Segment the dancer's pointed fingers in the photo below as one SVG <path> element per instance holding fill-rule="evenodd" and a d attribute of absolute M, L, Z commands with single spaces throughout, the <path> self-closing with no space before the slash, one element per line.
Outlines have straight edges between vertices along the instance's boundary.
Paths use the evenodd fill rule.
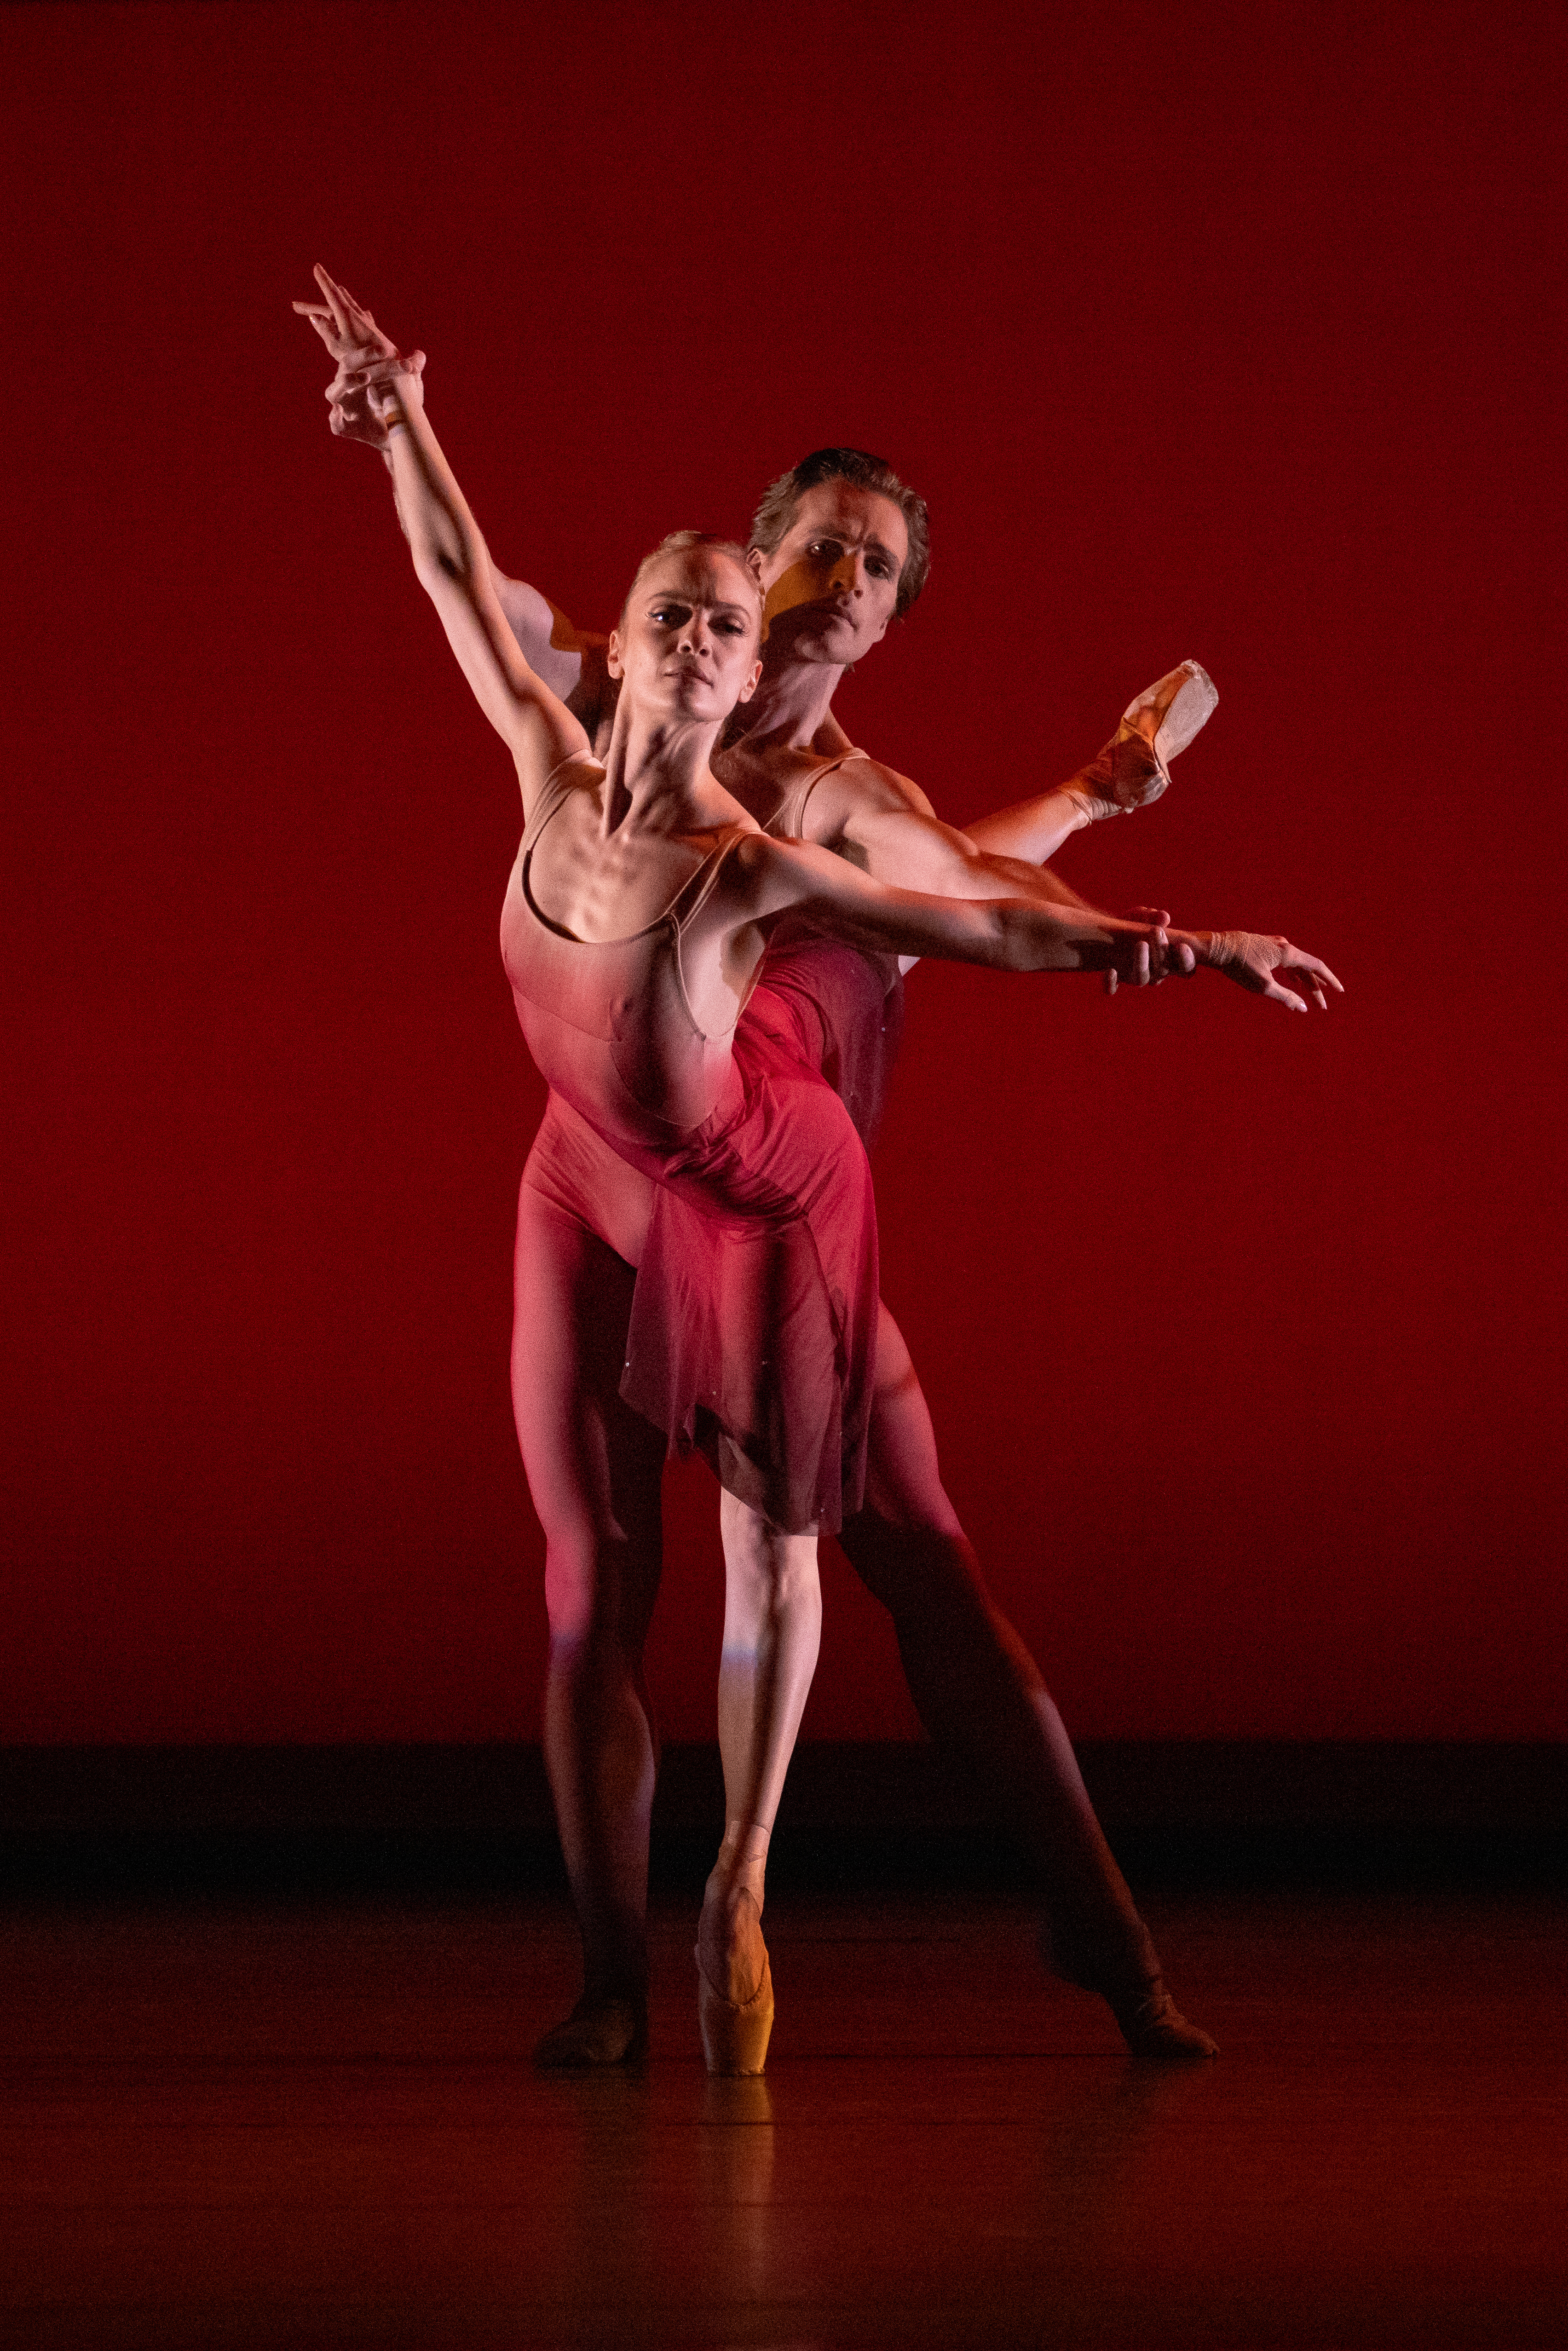
<path fill-rule="evenodd" d="M 325 297 L 338 331 L 345 336 L 348 332 L 348 321 L 342 291 L 321 265 L 318 264 L 312 272 Z"/>
<path fill-rule="evenodd" d="M 1267 998 L 1291 1010 L 1305 1013 L 1310 1008 L 1302 998 L 1292 990 L 1282 987 L 1271 974 L 1268 977 L 1263 992 Z"/>
<path fill-rule="evenodd" d="M 1328 967 L 1320 958 L 1298 952 L 1296 961 L 1300 967 L 1312 975 L 1320 987 L 1331 988 L 1337 993 L 1344 993 L 1343 985 Z"/>

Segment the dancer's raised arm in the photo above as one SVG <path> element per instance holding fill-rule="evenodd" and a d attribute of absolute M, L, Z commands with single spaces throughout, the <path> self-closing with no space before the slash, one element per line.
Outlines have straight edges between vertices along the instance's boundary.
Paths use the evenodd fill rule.
<path fill-rule="evenodd" d="M 401 367 L 421 377 L 426 362 L 423 350 L 403 356 L 368 310 L 318 266 L 316 274 L 326 299 L 319 303 L 295 302 L 294 310 L 309 319 L 336 363 L 336 373 L 326 392 L 331 430 L 338 436 L 360 441 L 379 451 L 392 474 L 392 451 L 381 396 L 393 371 Z M 581 631 L 536 589 L 497 569 L 492 561 L 491 573 L 497 597 L 529 667 L 593 731 L 608 697 L 604 634 Z"/>
<path fill-rule="evenodd" d="M 1162 760 L 1130 736 L 1126 718 L 1113 743 L 1071 782 L 958 829 L 944 824 L 917 784 L 860 753 L 812 796 L 809 835 L 890 884 L 925 893 L 961 897 L 1019 896 L 1088 912 L 1100 912 L 1044 864 L 1061 842 L 1098 814 L 1113 814 L 1157 797 L 1169 779 Z M 416 350 L 404 360 L 369 311 L 319 268 L 324 303 L 294 305 L 313 324 L 338 365 L 327 393 L 333 433 L 378 447 L 394 475 L 386 394 L 400 369 L 422 375 L 425 354 Z M 530 670 L 562 700 L 601 750 L 613 713 L 615 688 L 606 663 L 607 636 L 580 629 L 535 587 L 500 573 L 486 558 L 494 596 Z M 763 777 L 757 798 L 746 789 L 747 758 L 743 739 L 727 764 L 727 779 L 764 822 L 769 782 Z M 829 711 L 813 744 L 820 753 L 851 755 L 853 749 Z"/>
<path fill-rule="evenodd" d="M 487 549 L 423 409 L 423 353 L 403 358 L 362 308 L 319 266 L 315 272 L 326 305 L 294 305 L 309 319 L 352 382 L 346 392 L 338 379 L 329 392 L 335 428 L 349 437 L 370 437 L 360 426 L 368 421 L 380 433 L 391 468 L 400 520 L 408 538 L 417 576 L 435 604 L 453 650 L 485 714 L 507 743 L 517 763 L 527 812 L 532 786 L 574 751 L 589 747 L 584 728 L 526 658 L 499 600 Z"/>

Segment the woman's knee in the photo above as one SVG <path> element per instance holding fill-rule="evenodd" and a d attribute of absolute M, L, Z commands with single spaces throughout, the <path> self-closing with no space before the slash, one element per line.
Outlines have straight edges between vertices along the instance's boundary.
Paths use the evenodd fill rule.
<path fill-rule="evenodd" d="M 721 1530 L 725 1554 L 727 1594 L 732 1610 L 737 1606 L 758 1614 L 779 1614 L 809 1603 L 820 1591 L 817 1533 L 789 1533 L 726 1491 L 721 1495 Z"/>

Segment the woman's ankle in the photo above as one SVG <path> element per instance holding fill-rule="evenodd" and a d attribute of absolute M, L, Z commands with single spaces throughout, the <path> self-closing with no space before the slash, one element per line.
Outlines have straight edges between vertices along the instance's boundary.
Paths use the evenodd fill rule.
<path fill-rule="evenodd" d="M 751 1823 L 727 1823 L 719 1854 L 706 1884 L 704 1901 L 730 1907 L 742 1893 L 749 1895 L 760 1917 L 764 1906 L 766 1866 L 771 1830 Z"/>

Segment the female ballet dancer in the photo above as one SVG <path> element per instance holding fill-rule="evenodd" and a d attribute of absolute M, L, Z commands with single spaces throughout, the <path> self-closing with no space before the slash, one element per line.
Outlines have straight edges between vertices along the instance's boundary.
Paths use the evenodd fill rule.
<path fill-rule="evenodd" d="M 1189 2054 L 1212 2046 L 1176 2018 L 1159 1983 L 1157 1963 L 1092 1816 L 1063 1729 L 1032 1662 L 985 1593 L 975 1561 L 941 1489 L 924 1404 L 901 1340 L 884 1311 L 881 1334 L 877 1406 L 872 1424 L 873 1496 L 843 1536 L 858 1565 L 893 1608 L 911 1682 L 929 1728 L 1012 1782 L 1025 1837 L 1043 1859 L 1050 1885 L 1057 1969 L 1105 1992 L 1134 2046 L 1156 2054 Z M 768 993 L 803 1017 L 798 1039 L 821 1057 L 827 1046 L 836 1079 L 863 1115 L 886 1060 L 880 1044 L 882 977 L 874 986 L 875 1003 L 862 983 L 884 960 L 816 943 L 814 981 L 803 993 L 787 982 L 784 967 L 792 961 L 803 974 L 812 956 L 770 958 Z M 1054 824 L 1051 841 L 1083 820 L 1087 796 L 1091 811 L 1134 804 L 1164 789 L 1166 758 L 1180 745 L 1172 739 L 1171 701 L 1183 695 L 1192 703 L 1190 665 L 1131 708 L 1113 745 L 1070 791 L 1010 812 L 1016 838 L 1020 821 L 1037 856 L 1042 822 Z M 797 471 L 805 479 L 778 485 L 770 496 L 775 523 L 767 551 L 778 572 L 798 575 L 827 551 L 808 543 L 823 517 L 778 512 L 780 489 L 790 488 L 797 506 L 831 496 L 889 513 L 894 533 L 904 527 L 884 498 L 844 476 L 846 464 L 857 473 L 887 470 L 852 452 L 828 452 Z M 888 805 L 885 785 L 903 783 L 854 754 L 861 788 L 861 816 L 885 833 L 889 815 L 901 816 L 928 836 L 911 844 L 911 860 L 930 869 L 932 851 L 951 862 L 955 846 L 968 846 L 935 821 L 925 806 Z M 601 1166 L 591 1186 L 605 1207 L 627 1189 L 628 1172 L 586 1127 L 564 1139 L 560 1102 L 553 1097 L 539 1145 L 545 1145 L 554 1119 L 555 1150 L 537 1149 L 528 1170 L 537 1204 L 543 1170 L 562 1156 L 562 1139 L 572 1142 L 573 1178 L 580 1190 L 584 1163 L 597 1151 Z M 393 349 L 370 319 L 340 293 L 330 311 L 308 305 L 340 364 L 340 392 L 350 351 L 357 364 L 385 358 Z M 757 1676 L 757 1643 L 735 1637 L 745 1606 L 737 1604 L 735 1541 L 731 1541 L 726 1678 L 737 1687 L 720 1713 L 744 1734 L 750 1716 L 743 1696 L 748 1672 Z M 633 1879 L 645 1865 L 646 1808 L 633 1794 L 632 1834 L 576 1841 L 583 1851 L 596 1841 L 612 1875 Z M 589 2001 L 572 2024 L 552 2038 L 559 2055 L 591 2056 Z M 381 443 L 381 426 L 365 419 L 362 380 L 356 389 L 357 413 L 345 415 L 334 402 L 333 426 Z M 567 1241 L 599 1256 L 623 1287 L 626 1264 L 572 1225 L 568 1214 Z M 599 1407 L 613 1421 L 618 1349 L 608 1348 Z M 637 1212 L 619 1219 L 620 1259 L 633 1261 L 639 1253 Z M 519 1225 L 519 1279 L 531 1253 L 527 1247 L 530 1183 L 526 1180 Z M 857 1011 L 873 1032 L 870 1049 L 847 1050 Z M 805 791 L 843 763 L 806 760 Z M 881 801 L 865 807 L 868 773 L 885 783 Z M 726 1740 L 727 1781 L 732 1792 L 740 1777 Z M 503 580 L 501 591 L 542 604 L 530 591 Z M 873 1081 L 863 1101 L 857 1100 L 857 1081 L 869 1073 Z M 886 572 L 873 538 L 872 573 Z M 974 891 L 976 876 L 959 871 L 957 886 Z M 777 629 L 768 652 L 771 660 L 787 632 Z M 1267 961 L 1250 981 L 1260 989 L 1266 984 Z M 663 1209 L 674 1196 L 663 1188 L 653 1196 Z M 814 810 L 826 809 L 828 792 L 815 791 Z M 789 643 L 798 661 L 802 642 L 797 633 Z M 541 667 L 551 661 L 548 645 L 540 648 Z M 1258 947 L 1282 948 L 1284 942 L 1259 942 Z M 759 993 L 753 1007 L 760 1014 L 766 998 Z M 570 1774 L 556 1771 L 557 1789 Z M 1267 962 L 1288 960 L 1277 951 Z"/>

